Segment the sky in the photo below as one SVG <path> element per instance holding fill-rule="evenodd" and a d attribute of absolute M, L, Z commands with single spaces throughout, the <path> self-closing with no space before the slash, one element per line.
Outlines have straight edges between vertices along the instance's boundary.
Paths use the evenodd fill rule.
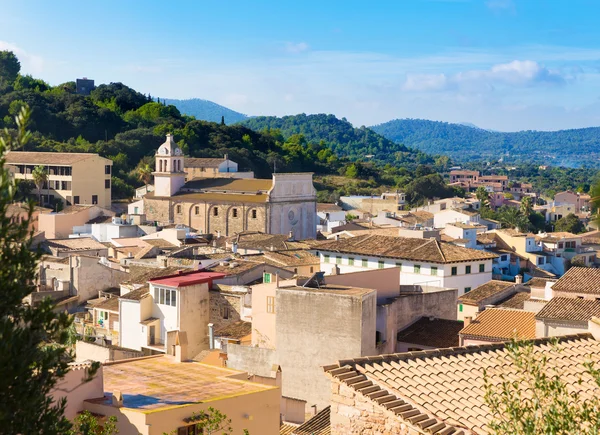
<path fill-rule="evenodd" d="M 53 85 L 83 77 L 93 78 L 97 83 L 122 82 L 141 92 L 164 98 L 203 98 L 249 115 L 287 115 L 301 113 L 330 113 L 346 118 L 357 126 L 372 125 L 398 118 L 418 118 L 475 125 L 499 131 L 550 130 L 600 126 L 600 31 L 596 20 L 600 13 L 600 0 L 380 0 L 376 2 L 349 0 L 263 1 L 212 0 L 178 1 L 137 0 L 69 1 L 0 0 L 0 50 L 14 50 L 22 64 L 22 72 L 41 78 Z"/>

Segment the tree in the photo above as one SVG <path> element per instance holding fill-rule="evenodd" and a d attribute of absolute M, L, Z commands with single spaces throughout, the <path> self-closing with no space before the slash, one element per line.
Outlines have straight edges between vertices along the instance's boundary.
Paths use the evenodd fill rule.
<path fill-rule="evenodd" d="M 570 213 L 555 222 L 554 231 L 567 232 L 571 233 L 576 234 L 583 232 L 585 228 L 584 224 L 580 221 L 578 217 L 572 213 Z"/>
<path fill-rule="evenodd" d="M 525 196 L 521 199 L 520 206 L 520 210 L 522 215 L 525 216 L 530 216 L 531 213 L 533 209 L 533 202 L 531 197 L 529 196 Z"/>
<path fill-rule="evenodd" d="M 231 426 L 231 420 L 224 414 L 218 410 L 210 406 L 206 411 L 202 411 L 193 414 L 190 420 L 195 423 L 196 429 L 196 433 L 200 433 L 208 435 L 216 434 L 223 435 L 229 435 L 233 434 L 233 429 Z M 244 435 L 249 435 L 248 430 L 244 429 L 243 432 Z M 171 435 L 175 435 L 174 431 Z M 162 435 L 170 435 L 166 433 Z"/>
<path fill-rule="evenodd" d="M 148 163 L 144 163 L 140 165 L 139 165 L 137 169 L 137 171 L 138 179 L 144 183 L 145 185 L 150 184 L 150 183 L 152 179 L 152 173 L 153 171 L 151 167 Z"/>
<path fill-rule="evenodd" d="M 20 63 L 18 59 L 12 51 L 0 51 L 0 85 L 11 84 L 15 82 L 20 71 Z"/>
<path fill-rule="evenodd" d="M 25 129 L 31 112 L 24 108 L 16 120 L 18 130 L 15 139 L 6 130 L 0 134 L 0 219 L 0 291 L 0 374 L 0 425 L 2 433 L 41 434 L 65 434 L 70 430 L 71 424 L 64 416 L 65 400 L 54 402 L 49 394 L 59 379 L 66 374 L 71 356 L 66 348 L 67 330 L 71 323 L 71 317 L 66 313 L 55 313 L 52 301 L 48 298 L 34 306 L 23 303 L 23 299 L 35 290 L 34 285 L 40 254 L 32 251 L 32 233 L 29 229 L 34 203 L 28 201 L 28 217 L 22 222 L 12 222 L 7 215 L 8 208 L 13 201 L 16 193 L 15 185 L 6 166 L 5 152 L 22 147 L 32 136 Z"/>
<path fill-rule="evenodd" d="M 219 124 L 224 125 L 225 125 L 225 121 L 224 116 L 221 116 L 221 123 Z"/>
<path fill-rule="evenodd" d="M 489 425 L 491 432 L 496 435 L 506 435 L 521 434 L 526 435 L 569 434 L 590 435 L 600 433 L 600 401 L 597 397 L 589 398 L 580 396 L 579 392 L 570 390 L 561 377 L 567 375 L 557 366 L 550 366 L 549 359 L 557 356 L 559 350 L 555 342 L 551 349 L 542 353 L 536 352 L 533 343 L 514 340 L 506 345 L 511 368 L 510 372 L 484 371 L 485 400 L 490 409 L 493 419 Z M 586 371 L 600 388 L 600 371 L 596 370 L 591 362 L 585 362 Z"/>
<path fill-rule="evenodd" d="M 97 418 L 88 411 L 85 410 L 75 418 L 73 427 L 69 435 L 114 435 L 118 433 L 116 425 L 117 419 L 115 416 L 110 416 L 104 424 L 100 425 Z"/>
<path fill-rule="evenodd" d="M 504 228 L 517 228 L 522 231 L 527 231 L 529 227 L 529 220 L 524 216 L 520 212 L 517 208 L 505 206 L 502 206 L 497 212 L 497 220 L 499 220 Z"/>
<path fill-rule="evenodd" d="M 43 207 L 42 200 L 42 196 L 41 192 L 43 187 L 48 181 L 48 174 L 46 168 L 42 165 L 37 165 L 32 172 L 32 177 L 37 189 L 38 193 L 38 204 Z"/>
<path fill-rule="evenodd" d="M 483 208 L 489 208 L 490 206 L 489 198 L 489 194 L 485 188 L 484 186 L 480 186 L 476 189 L 475 193 L 477 198 L 480 202 L 480 206 Z"/>

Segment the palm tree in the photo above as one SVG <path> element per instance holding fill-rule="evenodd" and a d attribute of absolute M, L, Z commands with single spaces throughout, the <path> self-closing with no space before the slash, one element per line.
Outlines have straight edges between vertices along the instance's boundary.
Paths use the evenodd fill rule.
<path fill-rule="evenodd" d="M 524 196 L 521 200 L 520 206 L 520 210 L 523 216 L 527 217 L 531 214 L 533 207 L 533 205 L 532 198 L 528 196 Z"/>
<path fill-rule="evenodd" d="M 522 215 L 518 208 L 512 207 L 503 206 L 498 212 L 497 219 L 502 223 L 504 228 L 517 228 L 522 231 L 528 231 L 529 227 L 529 221 L 526 217 Z"/>
<path fill-rule="evenodd" d="M 150 184 L 153 170 L 152 170 L 151 166 L 147 163 L 143 163 L 138 166 L 137 171 L 138 179 L 142 181 L 145 185 Z"/>
<path fill-rule="evenodd" d="M 490 206 L 489 199 L 489 194 L 485 188 L 484 186 L 479 186 L 476 190 L 475 194 L 480 203 L 481 208 L 489 207 Z"/>
<path fill-rule="evenodd" d="M 38 191 L 38 201 L 40 206 L 43 206 L 41 197 L 42 199 L 41 191 L 44 185 L 48 180 L 48 173 L 46 169 L 43 165 L 38 165 L 40 166 L 36 166 L 32 172 L 32 177 Z"/>

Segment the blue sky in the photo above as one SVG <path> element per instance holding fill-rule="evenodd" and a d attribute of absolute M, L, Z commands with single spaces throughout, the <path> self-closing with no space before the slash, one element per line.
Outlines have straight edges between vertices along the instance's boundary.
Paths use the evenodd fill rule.
<path fill-rule="evenodd" d="M 600 13 L 599 0 L 488 0 L 300 1 L 136 1 L 56 2 L 23 0 L 2 3 L 0 17 L 0 49 L 13 49 L 21 59 L 23 71 L 55 84 L 85 76 L 96 79 L 96 84 L 119 81 L 145 93 L 167 98 L 205 98 L 250 115 L 280 115 L 300 113 L 333 113 L 358 125 L 370 125 L 396 118 L 421 118 L 453 122 L 470 122 L 485 128 L 506 131 L 529 129 L 552 130 L 600 125 L 600 32 L 596 21 Z"/>

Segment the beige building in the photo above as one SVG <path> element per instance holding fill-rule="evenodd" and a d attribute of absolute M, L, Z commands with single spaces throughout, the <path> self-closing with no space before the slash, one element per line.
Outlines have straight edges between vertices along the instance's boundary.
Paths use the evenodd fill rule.
<path fill-rule="evenodd" d="M 185 166 L 184 170 L 186 174 L 186 181 L 196 178 L 254 178 L 254 173 L 250 171 L 248 172 L 239 172 L 237 163 L 229 159 L 226 153 L 223 158 L 197 158 L 189 157 L 185 159 Z"/>
<path fill-rule="evenodd" d="M 232 433 L 241 434 L 245 428 L 252 434 L 279 435 L 281 391 L 278 387 L 264 385 L 247 381 L 248 374 L 232 370 L 189 361 L 182 362 L 178 359 L 165 356 L 155 356 L 107 363 L 102 366 L 104 390 L 100 397 L 84 398 L 82 408 L 105 418 L 116 416 L 119 435 L 160 435 L 165 434 L 190 435 L 199 433 L 194 416 L 210 407 L 217 409 L 231 419 Z M 72 407 L 79 408 L 74 402 Z M 178 348 L 186 347 L 182 343 Z"/>
<path fill-rule="evenodd" d="M 98 206 L 86 205 L 74 205 L 65 207 L 61 212 L 55 213 L 43 213 L 38 216 L 38 230 L 44 232 L 47 239 L 51 239 L 66 238 L 73 233 L 74 226 L 82 226 L 94 219 L 99 219 L 103 217 L 110 218 L 116 214 L 112 211 Z"/>
<path fill-rule="evenodd" d="M 272 179 L 208 178 L 198 178 L 185 182 L 184 156 L 170 134 L 156 153 L 155 190 L 146 194 L 143 199 L 143 210 L 148 220 L 164 224 L 181 224 L 189 226 L 201 233 L 209 233 L 228 236 L 244 231 L 260 231 L 272 234 L 287 234 L 292 232 L 297 239 L 315 238 L 317 221 L 316 210 L 316 191 L 312 183 L 312 173 L 303 173 L 273 174 Z"/>
<path fill-rule="evenodd" d="M 15 179 L 28 180 L 33 180 L 32 173 L 35 167 L 40 165 L 45 167 L 48 174 L 48 181 L 42 190 L 44 204 L 49 203 L 52 198 L 62 199 L 64 206 L 81 204 L 96 205 L 107 208 L 111 208 L 111 182 L 112 164 L 111 160 L 92 153 L 67 153 L 10 151 L 6 157 L 7 162 L 11 167 Z"/>
<path fill-rule="evenodd" d="M 12 222 L 17 223 L 25 221 L 28 217 L 29 209 L 27 204 L 16 203 L 8 206 L 6 213 L 6 217 L 10 218 Z M 38 218 L 40 214 L 47 214 L 52 212 L 52 209 L 36 206 L 33 210 L 30 221 L 29 225 L 29 229 L 37 233 L 39 226 L 39 220 Z"/>

